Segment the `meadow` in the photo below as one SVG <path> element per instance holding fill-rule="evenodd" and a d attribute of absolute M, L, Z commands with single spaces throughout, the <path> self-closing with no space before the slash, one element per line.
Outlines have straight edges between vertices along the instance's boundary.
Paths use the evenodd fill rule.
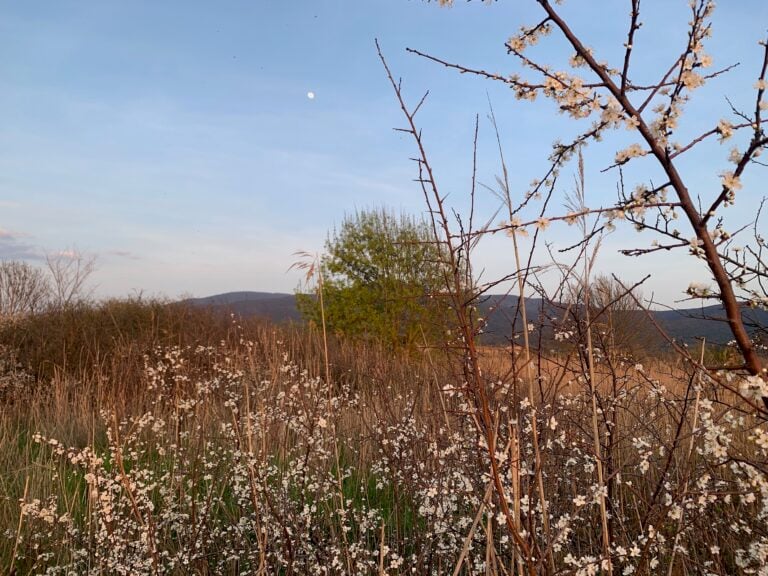
<path fill-rule="evenodd" d="M 557 352 L 521 347 L 478 349 L 482 377 L 495 428 L 491 447 L 465 388 L 462 360 L 447 347 L 395 353 L 371 342 L 347 342 L 306 327 L 280 327 L 253 320 L 240 320 L 178 305 L 133 300 L 106 302 L 35 314 L 3 326 L 0 440 L 0 572 L 7 574 L 599 574 L 606 573 L 602 522 L 606 522 L 611 570 L 624 574 L 765 574 L 768 551 L 766 528 L 768 430 L 734 376 L 711 377 L 678 355 L 638 358 L 594 344 L 591 376 L 582 341 L 573 335 L 561 336 Z M 593 430 L 598 429 L 602 479 L 597 474 Z"/>
<path fill-rule="evenodd" d="M 466 127 L 455 112 L 472 102 L 456 92 L 462 106 L 421 114 L 429 92 L 412 93 L 375 40 L 376 51 L 401 115 L 394 130 L 408 140 L 425 220 L 359 211 L 329 234 L 324 255 L 296 253 L 307 283 L 300 325 L 276 325 L 176 303 L 137 299 L 93 301 L 84 287 L 96 261 L 71 249 L 45 258 L 48 274 L 26 262 L 0 261 L 0 574 L 65 576 L 252 575 L 493 576 L 768 575 L 768 372 L 766 326 L 743 311 L 768 310 L 768 250 L 758 176 L 768 144 L 768 42 L 762 32 L 749 72 L 709 93 L 735 66 L 734 52 L 715 53 L 744 39 L 747 21 L 760 22 L 758 2 L 726 12 L 724 40 L 712 45 L 714 0 L 655 4 L 645 28 L 639 0 L 629 0 L 621 22 L 603 7 L 535 0 L 528 23 L 513 22 L 498 46 L 510 65 L 467 65 L 409 47 L 408 56 L 473 80 L 496 83 L 517 100 L 568 120 L 573 130 L 524 111 L 510 126 L 515 145 L 507 149 L 487 91 L 488 120 Z M 660 300 L 638 293 L 652 275 L 676 292 L 666 302 L 692 301 L 727 333 L 732 345 L 690 339 L 686 345 L 663 334 L 653 317 Z M 630 285 L 614 266 L 596 267 L 601 247 L 616 228 L 632 228 L 646 235 L 610 247 L 631 258 L 673 253 L 659 268 L 629 264 Z M 429 149 L 447 133 L 467 136 L 467 167 L 441 175 Z M 0 230 L 13 254 L 42 263 L 25 234 Z M 489 275 L 476 249 L 490 242 L 504 267 Z M 278 186 L 279 201 L 311 217 L 317 211 Z M 551 133 L 545 163 L 530 160 L 539 131 Z M 337 205 L 314 181 L 303 186 L 328 206 Z M 506 330 L 493 348 L 484 339 L 500 319 Z M 300 154 L 285 166 L 312 175 Z M 371 191 L 390 189 L 363 171 Z M 210 261 L 199 260 L 195 274 L 213 274 Z M 233 224 L 225 236 L 259 224 Z M 170 235 L 165 242 L 175 250 L 185 242 Z M 438 144 L 436 157 L 458 162 Z M 493 294 L 502 305 L 481 308 Z M 499 310 L 510 295 L 517 306 Z M 109 252 L 133 260 L 132 251 Z M 299 115 L 303 143 L 307 124 Z"/>

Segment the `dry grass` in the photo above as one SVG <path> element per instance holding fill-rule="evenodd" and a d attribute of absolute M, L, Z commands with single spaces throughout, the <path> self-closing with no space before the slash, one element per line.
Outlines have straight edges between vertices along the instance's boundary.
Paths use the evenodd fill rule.
<path fill-rule="evenodd" d="M 50 375 L 24 381 L 22 369 L 5 367 L 8 376 L 27 384 L 6 390 L 0 432 L 0 520 L 7 528 L 0 546 L 0 569 L 6 573 L 95 574 L 497 574 L 518 573 L 522 561 L 498 511 L 497 496 L 488 491 L 488 467 L 471 407 L 463 392 L 461 365 L 438 353 L 395 355 L 375 347 L 330 339 L 329 352 L 331 382 L 326 382 L 321 337 L 310 332 L 255 323 L 240 324 L 186 312 L 171 324 L 188 333 L 177 335 L 155 323 L 152 331 L 137 323 L 103 354 L 99 342 L 81 337 L 79 355 L 101 361 L 69 369 L 53 364 Z M 616 355 L 597 362 L 599 414 L 613 564 L 645 575 L 672 567 L 672 573 L 747 574 L 765 536 L 761 464 L 766 460 L 765 425 L 753 419 L 747 405 L 725 400 L 721 385 L 682 365 L 639 363 Z M 557 573 L 592 573 L 598 569 L 601 544 L 589 420 L 589 387 L 573 353 L 533 359 L 533 405 L 528 400 L 527 372 L 503 350 L 482 349 L 483 374 L 498 421 L 498 457 L 507 493 L 517 499 L 520 525 L 538 554 L 549 551 Z M 533 465 L 531 421 L 538 422 L 542 480 L 551 530 L 544 534 Z M 27 340 L 19 349 L 34 359 L 45 342 Z"/>

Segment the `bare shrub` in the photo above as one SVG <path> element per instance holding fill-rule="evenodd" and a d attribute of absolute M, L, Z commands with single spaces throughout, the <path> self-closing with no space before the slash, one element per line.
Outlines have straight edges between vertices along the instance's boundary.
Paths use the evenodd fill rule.
<path fill-rule="evenodd" d="M 46 262 L 51 280 L 51 305 L 60 308 L 64 308 L 86 300 L 90 297 L 92 290 L 87 289 L 87 281 L 96 269 L 96 256 L 87 256 L 75 248 L 46 255 Z"/>
<path fill-rule="evenodd" d="M 39 311 L 47 304 L 50 295 L 49 284 L 43 271 L 24 262 L 14 261 L 2 261 L 0 265 L 0 316 L 7 318 L 12 318 Z"/>

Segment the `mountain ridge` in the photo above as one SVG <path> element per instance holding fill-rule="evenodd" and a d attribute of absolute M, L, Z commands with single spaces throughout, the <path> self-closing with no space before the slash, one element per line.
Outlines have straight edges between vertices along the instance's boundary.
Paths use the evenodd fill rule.
<path fill-rule="evenodd" d="M 253 291 L 234 291 L 198 298 L 191 298 L 183 301 L 191 305 L 205 307 L 246 317 L 261 317 L 277 323 L 302 322 L 296 303 L 295 294 Z M 658 310 L 650 311 L 651 318 L 663 328 L 668 336 L 678 341 L 690 342 L 702 337 L 713 343 L 725 344 L 732 339 L 721 305 L 711 305 L 704 307 Z M 494 294 L 481 297 L 479 306 L 480 315 L 486 319 L 485 340 L 489 343 L 503 343 L 513 337 L 513 328 L 510 320 L 513 316 L 518 302 L 518 296 Z M 527 298 L 526 303 L 527 317 L 533 320 L 543 316 L 557 322 L 561 308 L 551 303 L 545 303 L 539 298 Z M 742 314 L 746 323 L 764 334 L 768 329 L 768 311 L 744 308 Z M 514 328 L 520 330 L 521 326 L 519 317 Z"/>

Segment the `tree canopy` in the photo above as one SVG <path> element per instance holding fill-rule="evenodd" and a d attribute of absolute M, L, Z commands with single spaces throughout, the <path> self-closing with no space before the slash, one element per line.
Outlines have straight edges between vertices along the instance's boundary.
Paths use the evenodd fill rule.
<path fill-rule="evenodd" d="M 340 227 L 329 234 L 325 244 L 325 253 L 321 259 L 318 289 L 322 289 L 326 326 L 333 332 L 356 338 L 374 339 L 393 347 L 412 347 L 422 342 L 425 335 L 428 340 L 445 330 L 449 310 L 442 300 L 445 282 L 444 268 L 438 246 L 428 225 L 422 220 L 403 214 L 397 215 L 385 209 L 361 210 L 345 217 Z M 298 294 L 298 303 L 303 316 L 311 321 L 320 322 L 320 305 L 316 295 Z"/>

